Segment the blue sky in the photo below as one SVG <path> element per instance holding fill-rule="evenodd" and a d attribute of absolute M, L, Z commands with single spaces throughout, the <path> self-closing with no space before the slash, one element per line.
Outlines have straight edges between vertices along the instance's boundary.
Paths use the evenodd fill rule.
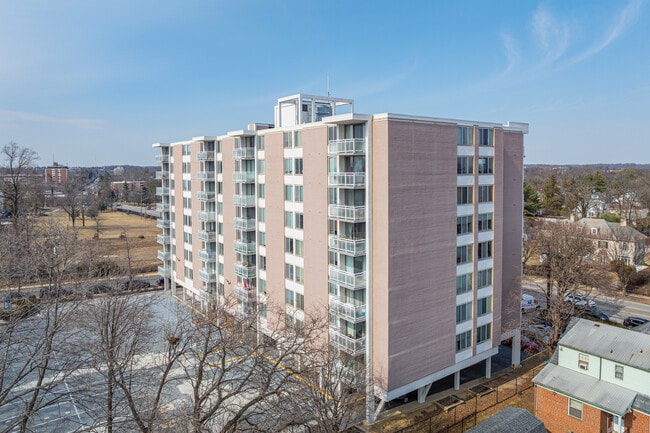
<path fill-rule="evenodd" d="M 122 164 L 155 165 L 152 143 L 178 141 L 201 135 L 216 135 L 242 128 L 250 122 L 272 122 L 275 100 L 294 93 L 326 94 L 328 77 L 332 96 L 355 99 L 355 111 L 368 114 L 385 112 L 500 122 L 519 121 L 531 124 L 526 140 L 526 163 L 570 164 L 620 162 L 650 163 L 650 0 L 594 0 L 589 2 L 500 0 L 436 1 L 396 1 L 146 0 L 2 0 L 0 4 L 0 146 L 12 141 L 38 151 L 43 166 L 55 160 L 73 166 Z"/>

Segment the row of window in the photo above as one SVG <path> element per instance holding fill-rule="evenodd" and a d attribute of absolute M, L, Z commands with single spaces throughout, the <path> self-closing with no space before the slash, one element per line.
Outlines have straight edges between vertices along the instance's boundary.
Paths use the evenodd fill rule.
<path fill-rule="evenodd" d="M 457 205 L 472 204 L 473 202 L 473 186 L 463 186 L 461 187 L 457 187 Z M 480 203 L 493 202 L 493 185 L 478 185 L 478 202 Z"/>
<path fill-rule="evenodd" d="M 304 268 L 290 264 L 285 264 L 285 279 L 297 282 L 297 283 L 304 284 Z"/>
<path fill-rule="evenodd" d="M 284 194 L 285 198 L 285 201 L 303 202 L 303 185 L 285 185 L 285 190 Z"/>
<path fill-rule="evenodd" d="M 293 291 L 289 289 L 285 289 L 285 301 L 286 305 L 290 305 L 297 310 L 304 310 L 304 295 Z"/>
<path fill-rule="evenodd" d="M 472 319 L 472 303 L 470 302 L 456 306 L 456 324 Z M 477 300 L 476 311 L 477 317 L 479 317 L 492 312 L 492 296 L 486 296 L 488 297 L 481 298 Z"/>
<path fill-rule="evenodd" d="M 457 252 L 456 263 L 459 264 L 468 263 L 472 262 L 472 244 L 457 246 Z M 492 241 L 486 241 L 477 243 L 477 259 L 479 260 L 488 258 L 492 257 Z"/>
<path fill-rule="evenodd" d="M 293 174 L 298 175 L 303 175 L 303 158 L 284 158 L 284 173 L 289 175 Z"/>
<path fill-rule="evenodd" d="M 304 222 L 303 214 L 297 212 L 285 211 L 285 227 L 292 228 L 301 229 L 302 231 Z"/>
<path fill-rule="evenodd" d="M 285 237 L 285 252 L 294 255 L 298 257 L 303 257 L 304 251 L 304 245 L 302 240 L 294 239 Z M 264 232 L 259 232 L 262 233 Z"/>
<path fill-rule="evenodd" d="M 458 156 L 457 159 L 457 174 L 465 175 L 472 174 L 474 169 L 472 156 Z M 494 157 L 479 157 L 478 159 L 477 170 L 478 174 L 493 174 L 494 170 Z"/>
<path fill-rule="evenodd" d="M 470 347 L 472 343 L 472 332 L 471 330 L 456 335 L 456 353 Z M 476 343 L 479 344 L 490 339 L 491 337 L 491 323 L 477 327 L 476 332 Z"/>
<path fill-rule="evenodd" d="M 456 277 L 456 293 L 461 294 L 469 292 L 472 290 L 472 273 L 467 273 Z M 492 268 L 478 271 L 477 278 L 477 289 L 490 286 L 492 283 Z"/>
<path fill-rule="evenodd" d="M 467 215 L 465 216 L 457 216 L 457 234 L 461 235 L 462 234 L 473 233 L 473 215 Z M 479 232 L 492 230 L 493 213 L 487 213 L 479 214 L 477 218 L 477 228 Z"/>
<path fill-rule="evenodd" d="M 474 128 L 470 126 L 459 126 L 457 129 L 457 145 L 474 145 Z M 478 128 L 477 132 L 478 144 L 480 146 L 493 146 L 493 128 Z"/>

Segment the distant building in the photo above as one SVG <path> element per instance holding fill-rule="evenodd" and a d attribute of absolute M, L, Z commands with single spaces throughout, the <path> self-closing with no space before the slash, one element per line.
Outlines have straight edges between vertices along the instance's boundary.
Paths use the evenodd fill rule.
<path fill-rule="evenodd" d="M 629 265 L 637 265 L 645 263 L 646 236 L 627 224 L 626 220 L 622 218 L 621 223 L 609 222 L 603 219 L 588 218 L 584 218 L 575 222 L 576 225 L 586 230 L 588 235 L 593 241 L 599 260 L 603 263 L 607 263 L 613 260 L 619 260 Z"/>
<path fill-rule="evenodd" d="M 123 175 L 125 170 L 124 169 L 123 167 L 119 166 L 120 167 L 115 167 L 113 170 L 113 175 L 117 177 L 118 177 Z"/>
<path fill-rule="evenodd" d="M 53 165 L 45 168 L 45 185 L 60 185 L 66 182 L 68 175 L 69 167 L 61 165 L 54 161 Z"/>
<path fill-rule="evenodd" d="M 648 433 L 650 429 L 650 335 L 583 319 L 573 319 L 551 360 L 533 380 L 535 387 L 535 414 L 544 424 L 550 433 L 592 433 L 596 432 L 619 433 Z"/>

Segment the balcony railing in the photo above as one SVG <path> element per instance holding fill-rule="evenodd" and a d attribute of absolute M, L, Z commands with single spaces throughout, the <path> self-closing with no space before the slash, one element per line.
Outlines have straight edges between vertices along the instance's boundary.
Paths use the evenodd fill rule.
<path fill-rule="evenodd" d="M 250 159 L 254 158 L 255 154 L 255 149 L 251 147 L 246 147 L 242 148 L 237 148 L 233 149 L 232 154 L 233 159 L 237 160 L 240 159 Z"/>
<path fill-rule="evenodd" d="M 248 243 L 236 240 L 235 242 L 234 240 L 234 250 L 239 253 L 247 255 L 251 255 L 256 253 L 256 243 L 254 242 L 250 242 Z"/>
<path fill-rule="evenodd" d="M 204 222 L 215 222 L 216 220 L 216 213 L 214 212 L 200 211 L 197 215 L 199 221 Z"/>
<path fill-rule="evenodd" d="M 255 301 L 257 296 L 255 288 L 245 288 L 241 285 L 237 284 L 234 289 L 234 294 L 236 299 L 246 302 L 251 302 Z"/>
<path fill-rule="evenodd" d="M 255 277 L 256 273 L 256 266 L 252 265 L 247 265 L 243 263 L 237 262 L 234 267 L 235 274 L 243 278 L 250 278 Z"/>
<path fill-rule="evenodd" d="M 255 230 L 256 228 L 256 220 L 254 219 L 249 219 L 236 217 L 235 219 L 234 217 L 234 228 L 239 230 L 250 231 Z"/>
<path fill-rule="evenodd" d="M 208 181 L 209 180 L 214 180 L 215 178 L 215 172 L 213 171 L 199 171 L 196 176 L 198 180 Z"/>
<path fill-rule="evenodd" d="M 199 260 L 201 260 L 205 262 L 215 262 L 217 258 L 217 253 L 218 252 L 209 250 L 201 249 L 198 254 Z"/>
<path fill-rule="evenodd" d="M 170 258 L 170 254 L 172 254 L 168 251 L 160 250 L 157 251 L 157 256 L 158 260 L 163 261 L 168 261 Z"/>
<path fill-rule="evenodd" d="M 365 146 L 366 140 L 363 138 L 352 138 L 350 139 L 346 139 L 330 140 L 328 144 L 328 154 L 333 155 L 354 155 L 365 154 Z"/>
<path fill-rule="evenodd" d="M 198 232 L 197 236 L 200 241 L 208 242 L 212 242 L 216 241 L 217 237 L 217 236 L 216 232 L 212 231 L 211 231 L 202 230 Z"/>
<path fill-rule="evenodd" d="M 156 206 L 156 211 L 161 212 L 168 212 L 170 208 L 168 203 L 157 203 Z"/>
<path fill-rule="evenodd" d="M 156 171 L 155 174 L 155 178 L 158 180 L 166 179 L 169 177 L 169 173 L 166 171 Z"/>
<path fill-rule="evenodd" d="M 328 186 L 333 187 L 342 187 L 357 188 L 365 186 L 365 173 L 343 172 L 336 173 L 330 173 L 328 177 Z"/>
<path fill-rule="evenodd" d="M 165 154 L 160 154 L 155 156 L 155 161 L 159 163 L 168 163 L 169 161 L 169 155 Z"/>
<path fill-rule="evenodd" d="M 204 269 L 200 269 L 199 272 L 199 279 L 204 282 L 209 283 L 218 281 L 217 280 L 217 276 L 215 271 L 209 271 Z"/>
<path fill-rule="evenodd" d="M 255 206 L 256 195 L 234 195 L 233 198 L 233 203 L 235 206 L 246 207 L 250 207 Z"/>
<path fill-rule="evenodd" d="M 330 343 L 334 345 L 349 354 L 355 356 L 360 354 L 364 352 L 366 345 L 366 341 L 365 336 L 358 338 L 353 338 L 333 329 L 330 329 L 329 334 L 330 339 Z"/>
<path fill-rule="evenodd" d="M 169 277 L 171 276 L 171 272 L 169 268 L 163 265 L 159 265 L 161 266 L 158 266 L 158 274 L 163 277 Z"/>
<path fill-rule="evenodd" d="M 251 171 L 234 171 L 232 177 L 233 182 L 236 182 L 251 183 L 255 181 L 255 173 Z"/>
<path fill-rule="evenodd" d="M 157 243 L 160 244 L 164 245 L 169 244 L 170 240 L 170 236 L 164 235 L 159 234 L 158 236 L 157 234 Z"/>
<path fill-rule="evenodd" d="M 334 266 L 330 266 L 329 271 L 329 277 L 331 281 L 342 285 L 348 288 L 353 289 L 358 289 L 365 288 L 366 282 L 366 275 L 365 271 L 357 272 L 356 273 L 347 271 Z"/>
<path fill-rule="evenodd" d="M 204 151 L 196 153 L 198 161 L 213 161 L 214 159 L 214 155 L 215 155 L 214 151 Z"/>
<path fill-rule="evenodd" d="M 366 206 L 356 206 L 334 205 L 329 205 L 328 210 L 328 214 L 330 218 L 337 219 L 342 221 L 353 222 L 360 222 L 365 221 L 366 215 Z"/>
<path fill-rule="evenodd" d="M 356 323 L 364 321 L 366 316 L 366 308 L 365 304 L 361 305 L 354 305 L 343 302 L 337 297 L 330 297 L 330 312 L 350 322 Z"/>
<path fill-rule="evenodd" d="M 200 201 L 214 201 L 217 193 L 213 192 L 199 191 L 197 194 L 197 199 Z"/>
<path fill-rule="evenodd" d="M 164 196 L 169 195 L 169 188 L 167 187 L 156 187 L 156 195 L 159 196 Z"/>
<path fill-rule="evenodd" d="M 356 256 L 366 254 L 366 239 L 349 239 L 334 235 L 329 235 L 329 248 L 336 251 L 341 252 L 347 255 Z"/>
<path fill-rule="evenodd" d="M 156 223 L 156 227 L 165 229 L 170 227 L 170 220 L 166 219 L 157 219 Z"/>

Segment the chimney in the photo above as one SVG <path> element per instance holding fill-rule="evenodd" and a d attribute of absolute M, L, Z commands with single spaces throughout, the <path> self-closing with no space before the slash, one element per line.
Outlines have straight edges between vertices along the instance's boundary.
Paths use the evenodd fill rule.
<path fill-rule="evenodd" d="M 571 213 L 569 219 L 570 223 L 575 223 L 576 221 L 576 217 L 574 213 Z"/>

